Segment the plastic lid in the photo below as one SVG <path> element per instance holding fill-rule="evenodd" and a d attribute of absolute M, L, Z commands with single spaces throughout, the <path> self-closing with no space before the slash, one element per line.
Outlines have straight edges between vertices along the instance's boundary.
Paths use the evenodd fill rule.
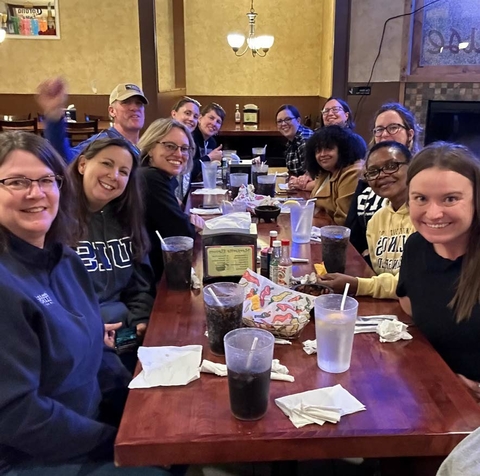
<path fill-rule="evenodd" d="M 280 240 L 274 240 L 273 243 L 273 247 L 280 247 L 282 243 L 281 242 Z"/>
<path fill-rule="evenodd" d="M 288 240 L 281 240 L 281 245 L 284 246 L 290 245 L 290 241 Z"/>
<path fill-rule="evenodd" d="M 276 237 L 278 236 L 278 232 L 276 231 L 270 231 L 270 237 Z"/>

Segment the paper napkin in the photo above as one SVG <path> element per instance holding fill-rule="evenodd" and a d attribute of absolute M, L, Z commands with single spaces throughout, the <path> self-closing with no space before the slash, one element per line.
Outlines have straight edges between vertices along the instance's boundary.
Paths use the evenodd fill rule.
<path fill-rule="evenodd" d="M 142 365 L 142 371 L 129 384 L 129 389 L 140 388 L 147 388 L 159 386 L 168 386 L 185 385 L 200 377 L 199 369 L 201 360 L 202 349 L 202 345 L 190 345 L 181 347 L 170 346 L 158 347 L 139 347 L 138 352 L 138 357 Z"/>
<path fill-rule="evenodd" d="M 345 389 L 338 384 L 332 387 L 328 387 L 282 397 L 275 400 L 277 405 L 292 422 L 296 428 L 300 428 L 306 425 L 314 423 L 322 425 L 327 421 L 337 423 L 343 415 L 351 414 L 360 411 L 366 410 L 365 406 Z"/>
<path fill-rule="evenodd" d="M 222 213 L 220 209 L 220 208 L 207 209 L 201 208 L 192 208 L 189 210 L 190 214 L 205 215 L 221 215 Z"/>
<path fill-rule="evenodd" d="M 385 320 L 377 325 L 376 331 L 379 336 L 380 342 L 384 343 L 387 342 L 395 342 L 399 340 L 410 340 L 414 337 L 405 330 L 409 327 L 406 324 L 397 320 Z"/>

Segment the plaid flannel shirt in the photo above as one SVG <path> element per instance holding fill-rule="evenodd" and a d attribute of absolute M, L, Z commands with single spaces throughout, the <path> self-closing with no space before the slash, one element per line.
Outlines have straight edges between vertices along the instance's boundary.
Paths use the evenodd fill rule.
<path fill-rule="evenodd" d="M 287 169 L 290 175 L 299 176 L 303 175 L 306 171 L 305 160 L 305 149 L 306 141 L 315 133 L 310 129 L 302 125 L 299 125 L 296 134 L 292 140 L 287 143 L 286 155 L 285 156 Z"/>

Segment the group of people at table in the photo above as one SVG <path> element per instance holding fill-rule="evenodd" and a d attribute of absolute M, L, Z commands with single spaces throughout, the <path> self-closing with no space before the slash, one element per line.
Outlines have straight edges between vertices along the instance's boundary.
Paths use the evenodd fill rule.
<path fill-rule="evenodd" d="M 45 139 L 26 132 L 0 133 L 0 273 L 3 308 L 0 330 L 5 337 L 0 353 L 2 376 L 0 387 L 0 473 L 11 475 L 66 475 L 151 474 L 170 474 L 179 468 L 115 468 L 112 462 L 113 444 L 136 356 L 115 354 L 114 335 L 120 327 L 134 329 L 140 343 L 145 333 L 163 268 L 161 247 L 157 236 L 192 236 L 204 226 L 201 217 L 186 214 L 181 206 L 193 179 L 199 175 L 202 161 L 221 160 L 222 152 L 215 139 L 226 113 L 216 102 L 203 107 L 194 99 L 184 96 L 172 109 L 171 118 L 154 120 L 140 138 L 147 98 L 135 84 L 119 84 L 112 92 L 108 111 L 114 125 L 72 149 L 66 137 L 63 109 L 67 98 L 65 82 L 53 78 L 39 85 L 38 101 L 46 117 Z M 315 132 L 302 125 L 299 111 L 292 104 L 280 107 L 275 118 L 279 130 L 288 140 L 285 158 L 291 189 L 311 191 L 318 213 L 329 215 L 334 223 L 351 228 L 351 242 L 371 264 L 377 276 L 365 278 L 330 273 L 320 278 L 338 293 L 348 281 L 352 294 L 396 299 L 476 399 L 480 399 L 480 280 L 477 276 L 480 265 L 480 160 L 464 146 L 445 143 L 432 144 L 419 151 L 414 115 L 398 103 L 385 104 L 375 114 L 372 140 L 368 151 L 364 140 L 355 133 L 350 107 L 341 98 L 330 98 L 322 109 L 322 126 Z"/>

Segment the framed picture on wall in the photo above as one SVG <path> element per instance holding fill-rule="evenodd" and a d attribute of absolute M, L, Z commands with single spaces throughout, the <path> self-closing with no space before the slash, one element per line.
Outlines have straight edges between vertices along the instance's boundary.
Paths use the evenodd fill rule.
<path fill-rule="evenodd" d="M 7 34 L 7 38 L 18 39 L 60 39 L 60 26 L 59 17 L 58 0 L 34 0 L 30 1 L 8 0 L 4 1 L 0 0 L 0 14 L 2 21 L 2 25 L 5 29 Z"/>

